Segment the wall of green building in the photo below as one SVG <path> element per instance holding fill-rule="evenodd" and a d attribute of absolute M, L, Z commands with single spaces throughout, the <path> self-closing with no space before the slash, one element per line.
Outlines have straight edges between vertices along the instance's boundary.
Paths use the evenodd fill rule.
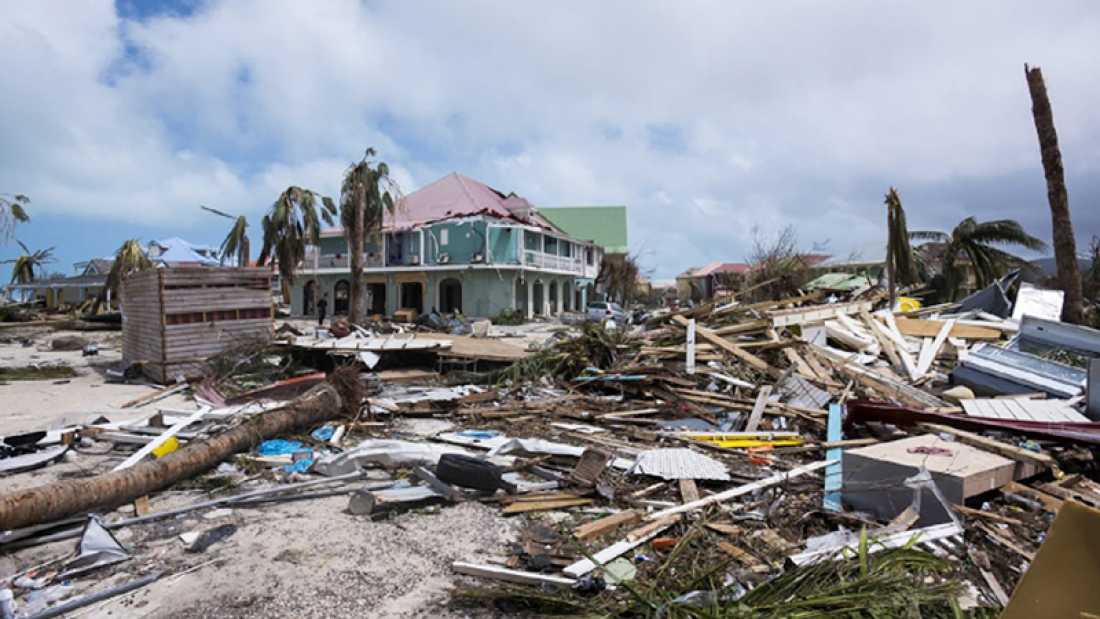
<path fill-rule="evenodd" d="M 439 264 L 439 255 L 446 254 L 448 258 L 447 264 L 473 264 L 475 256 L 481 256 L 477 263 L 484 263 L 486 246 L 486 225 L 485 221 L 471 220 L 460 222 L 444 222 L 433 224 L 425 228 L 425 264 Z"/>
<path fill-rule="evenodd" d="M 493 227 L 489 229 L 489 238 L 492 255 L 492 262 L 499 264 L 519 264 L 519 258 L 517 254 L 516 239 L 517 229 L 508 228 Z"/>

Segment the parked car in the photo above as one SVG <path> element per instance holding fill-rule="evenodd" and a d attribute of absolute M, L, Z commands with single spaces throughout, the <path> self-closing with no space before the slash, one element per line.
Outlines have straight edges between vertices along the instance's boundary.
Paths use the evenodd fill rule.
<path fill-rule="evenodd" d="M 620 324 L 625 324 L 627 316 L 622 307 L 615 303 L 603 302 L 594 302 L 587 305 L 587 316 L 589 320 L 602 321 L 606 319 L 610 319 Z"/>

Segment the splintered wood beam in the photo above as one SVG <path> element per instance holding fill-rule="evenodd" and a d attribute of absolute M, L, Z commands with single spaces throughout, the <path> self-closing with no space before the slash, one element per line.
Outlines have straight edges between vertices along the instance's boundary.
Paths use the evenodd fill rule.
<path fill-rule="evenodd" d="M 635 510 L 625 510 L 581 525 L 574 529 L 574 536 L 580 540 L 585 540 L 598 537 L 610 532 L 621 526 L 635 522 L 641 519 L 641 513 Z"/>
<path fill-rule="evenodd" d="M 765 385 L 759 389 L 757 397 L 745 427 L 745 432 L 755 432 L 759 426 L 765 408 L 772 390 L 771 385 Z"/>
<path fill-rule="evenodd" d="M 708 328 L 696 325 L 696 335 L 706 340 L 757 370 L 778 378 L 780 374 L 779 370 L 773 367 L 758 357 L 746 351 L 737 345 L 721 337 Z M 673 316 L 673 321 L 686 328 L 690 322 L 682 316 Z"/>

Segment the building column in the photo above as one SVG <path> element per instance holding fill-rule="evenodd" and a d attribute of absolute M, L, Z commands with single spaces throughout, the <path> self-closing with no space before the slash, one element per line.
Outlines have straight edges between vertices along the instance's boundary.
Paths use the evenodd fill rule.
<path fill-rule="evenodd" d="M 586 286 L 581 287 L 581 306 L 580 310 L 586 312 L 587 312 L 587 304 L 588 306 L 587 293 L 588 288 L 586 284 Z"/>
<path fill-rule="evenodd" d="M 564 313 L 564 290 L 565 286 L 563 281 L 559 281 L 556 286 L 557 290 L 557 315 L 559 316 Z"/>
<path fill-rule="evenodd" d="M 527 303 L 526 307 L 527 311 L 527 319 L 529 320 L 533 318 L 534 314 L 534 298 L 533 291 L 534 281 L 530 276 L 526 277 L 527 295 Z"/>

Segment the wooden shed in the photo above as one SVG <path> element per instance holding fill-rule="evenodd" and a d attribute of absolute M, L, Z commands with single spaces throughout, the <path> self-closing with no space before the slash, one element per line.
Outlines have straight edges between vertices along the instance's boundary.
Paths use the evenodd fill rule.
<path fill-rule="evenodd" d="M 124 280 L 122 294 L 123 359 L 126 364 L 141 363 L 145 374 L 153 380 L 165 384 L 174 381 L 177 376 L 193 377 L 201 374 L 204 361 L 243 338 L 272 338 L 273 310 L 270 270 L 260 268 L 225 268 L 185 267 L 156 269 L 133 274 Z"/>

